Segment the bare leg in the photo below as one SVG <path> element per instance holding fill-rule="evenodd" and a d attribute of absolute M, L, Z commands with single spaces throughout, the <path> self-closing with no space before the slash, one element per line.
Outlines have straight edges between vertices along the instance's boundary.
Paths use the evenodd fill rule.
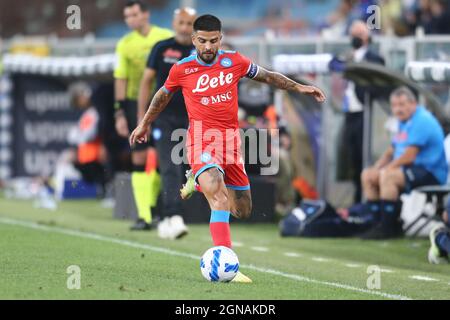
<path fill-rule="evenodd" d="M 229 222 L 230 214 L 230 206 L 228 192 L 224 182 L 223 175 L 217 168 L 211 168 L 200 175 L 198 179 L 199 183 L 206 198 L 209 203 L 211 210 L 210 230 L 213 242 L 215 246 L 223 246 L 231 248 L 232 244 L 231 241 L 231 235 Z"/>
<path fill-rule="evenodd" d="M 198 181 L 207 200 L 210 206 L 211 210 L 230 211 L 229 197 L 227 189 L 224 182 L 223 175 L 217 168 L 213 168 L 204 172 L 198 177 Z"/>
<path fill-rule="evenodd" d="M 361 182 L 363 187 L 363 191 L 365 196 L 368 201 L 376 201 L 380 199 L 379 179 L 380 171 L 377 169 L 373 167 L 364 170 L 361 175 Z"/>
<path fill-rule="evenodd" d="M 251 190 L 238 190 L 228 189 L 229 197 L 229 201 L 231 210 L 231 214 L 235 217 L 239 219 L 247 219 L 251 216 L 252 206 Z"/>
<path fill-rule="evenodd" d="M 394 201 L 398 201 L 400 194 L 400 190 L 404 188 L 405 184 L 405 178 L 403 170 L 401 168 L 392 169 L 382 170 L 380 174 L 380 195 L 381 199 L 385 200 Z"/>

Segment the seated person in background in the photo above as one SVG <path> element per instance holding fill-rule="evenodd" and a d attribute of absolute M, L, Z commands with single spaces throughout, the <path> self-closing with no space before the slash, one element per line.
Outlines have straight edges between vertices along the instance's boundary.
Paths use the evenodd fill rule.
<path fill-rule="evenodd" d="M 76 155 L 71 160 L 77 170 L 81 172 L 84 180 L 89 183 L 96 183 L 102 187 L 102 192 L 105 193 L 106 176 L 105 165 L 107 158 L 107 154 L 99 133 L 99 127 L 100 119 L 98 111 L 91 103 L 91 97 L 92 93 L 91 88 L 85 83 L 79 82 L 68 87 L 72 105 L 83 112 L 78 122 L 78 125 L 71 130 L 69 134 L 69 142 L 77 147 Z"/>
<path fill-rule="evenodd" d="M 434 116 L 422 106 L 418 106 L 416 98 L 412 91 L 406 87 L 397 88 L 391 95 L 390 102 L 393 115 L 398 121 L 398 131 L 393 137 L 391 145 L 373 167 L 365 169 L 361 176 L 364 194 L 367 200 L 368 208 L 375 216 L 379 216 L 379 223 L 361 237 L 367 239 L 384 239 L 402 236 L 402 224 L 400 219 L 401 207 L 400 194 L 421 186 L 445 184 L 447 179 L 447 166 L 444 148 L 444 134 L 440 125 Z"/>
<path fill-rule="evenodd" d="M 293 209 L 297 205 L 296 200 L 296 195 L 295 190 L 292 186 L 294 178 L 294 171 L 293 162 L 291 156 L 291 137 L 289 132 L 286 127 L 280 127 L 279 132 L 279 136 L 280 142 L 278 148 L 272 146 L 272 152 L 278 152 L 279 160 L 279 169 L 276 178 L 275 198 L 276 202 L 275 209 L 280 216 L 284 216 Z"/>

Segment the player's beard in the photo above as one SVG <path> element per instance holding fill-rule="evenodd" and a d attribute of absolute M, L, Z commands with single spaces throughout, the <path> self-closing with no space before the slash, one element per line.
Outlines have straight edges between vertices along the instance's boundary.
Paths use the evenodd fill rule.
<path fill-rule="evenodd" d="M 208 64 L 212 63 L 216 58 L 217 54 L 216 52 L 212 52 L 212 50 L 209 54 L 203 53 L 199 54 L 199 56 L 203 62 L 207 63 Z"/>

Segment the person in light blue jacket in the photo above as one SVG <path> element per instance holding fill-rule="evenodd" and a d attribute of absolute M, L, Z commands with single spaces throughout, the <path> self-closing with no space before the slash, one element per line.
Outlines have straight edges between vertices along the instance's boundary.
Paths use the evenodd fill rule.
<path fill-rule="evenodd" d="M 398 120 L 398 129 L 392 138 L 392 143 L 375 165 L 364 170 L 361 177 L 365 196 L 367 200 L 367 206 L 372 213 L 379 217 L 379 223 L 372 229 L 360 236 L 365 239 L 384 239 L 402 236 L 402 227 L 400 218 L 401 208 L 400 194 L 421 186 L 432 185 L 441 185 L 446 183 L 448 171 L 444 148 L 444 132 L 436 118 L 423 106 L 419 105 L 413 92 L 408 87 L 402 87 L 397 89 L 391 94 L 390 101 L 393 116 Z"/>

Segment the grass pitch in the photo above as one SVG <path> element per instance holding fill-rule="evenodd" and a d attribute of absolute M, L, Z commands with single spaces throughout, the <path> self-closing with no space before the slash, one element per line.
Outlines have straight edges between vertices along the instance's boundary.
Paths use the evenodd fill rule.
<path fill-rule="evenodd" d="M 434 266 L 427 263 L 428 239 L 407 239 L 388 241 L 363 241 L 356 239 L 322 239 L 280 238 L 276 225 L 255 225 L 233 224 L 231 228 L 233 241 L 241 263 L 241 271 L 253 279 L 253 284 L 209 283 L 200 275 L 199 260 L 202 253 L 212 246 L 208 225 L 190 225 L 190 235 L 178 241 L 167 241 L 159 239 L 155 231 L 144 233 L 135 233 L 128 231 L 130 221 L 113 220 L 111 211 L 103 208 L 95 201 L 60 202 L 57 212 L 33 208 L 31 202 L 4 199 L 0 197 L 0 299 L 174 299 L 178 300 L 203 299 L 243 300 L 252 299 L 450 299 L 450 265 Z M 79 266 L 81 288 L 77 290 L 68 290 L 67 283 L 71 275 L 67 272 L 69 266 Z M 381 271 L 379 289 L 368 289 L 368 266 L 377 265 Z"/>

